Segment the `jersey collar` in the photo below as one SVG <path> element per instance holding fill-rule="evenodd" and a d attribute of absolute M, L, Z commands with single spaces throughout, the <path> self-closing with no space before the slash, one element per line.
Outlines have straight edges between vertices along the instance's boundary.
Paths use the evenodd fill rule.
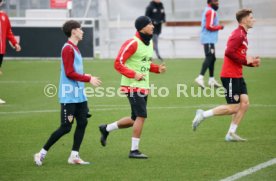
<path fill-rule="evenodd" d="M 243 26 L 239 25 L 239 29 L 241 29 L 246 35 L 247 33 L 247 32 Z"/>

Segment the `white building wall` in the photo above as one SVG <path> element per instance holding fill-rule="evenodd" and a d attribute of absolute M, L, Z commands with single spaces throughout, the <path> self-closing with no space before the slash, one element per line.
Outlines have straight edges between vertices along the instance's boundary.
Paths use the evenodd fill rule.
<path fill-rule="evenodd" d="M 137 1 L 133 0 L 104 0 L 100 2 L 101 9 L 106 9 L 107 14 L 102 13 L 101 23 L 102 21 L 101 31 L 103 32 L 101 36 L 101 47 L 99 51 L 102 58 L 115 58 L 119 50 L 122 43 L 126 40 L 130 38 L 135 34 L 134 21 L 137 17 L 144 14 L 145 8 L 149 2 L 148 0 L 141 0 Z M 276 57 L 276 4 L 276 0 L 243 0 L 243 7 L 252 8 L 257 22 L 254 29 L 250 30 L 248 35 L 249 41 L 249 53 L 255 55 L 259 55 L 263 57 Z M 160 37 L 159 48 L 162 56 L 166 58 L 173 58 L 202 57 L 204 56 L 203 48 L 199 41 L 200 27 L 196 26 L 192 27 L 164 27 Z M 206 4 L 205 0 L 196 1 L 192 0 L 174 0 L 174 4 L 172 0 L 163 0 L 163 1 L 167 15 L 167 21 L 200 21 L 202 11 Z M 239 8 L 239 0 L 220 0 L 220 6 L 219 15 L 221 20 L 233 21 L 233 23 L 227 24 L 224 30 L 219 32 L 219 40 L 216 46 L 216 51 L 217 57 L 223 57 L 224 52 L 228 36 L 237 26 L 235 18 L 235 13 Z"/>

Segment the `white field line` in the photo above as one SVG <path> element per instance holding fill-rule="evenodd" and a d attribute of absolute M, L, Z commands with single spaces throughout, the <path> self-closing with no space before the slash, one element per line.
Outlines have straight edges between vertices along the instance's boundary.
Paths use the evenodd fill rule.
<path fill-rule="evenodd" d="M 44 80 L 2 80 L 1 79 L 0 84 L 24 84 L 28 83 L 33 84 L 40 84 L 44 83 L 47 84 L 51 84 L 58 85 L 59 83 L 58 81 L 56 82 Z M 104 81 L 104 83 L 120 83 L 120 81 L 110 80 L 112 81 Z"/>
<path fill-rule="evenodd" d="M 192 109 L 205 108 L 209 108 L 214 107 L 217 105 L 204 104 L 202 105 L 184 106 L 170 106 L 150 107 L 149 105 L 148 109 L 151 110 L 171 109 Z M 128 110 L 130 109 L 128 105 L 97 105 L 92 108 L 92 110 L 98 112 L 103 111 L 122 110 Z M 49 113 L 58 112 L 61 110 L 27 110 L 25 111 L 14 111 L 4 112 L 0 112 L 0 115 L 13 114 L 20 114 L 39 113 Z M 276 105 L 268 105 L 258 104 L 254 104 L 249 107 L 266 108 L 272 108 L 276 107 Z M 98 108 L 101 107 L 103 108 Z"/>
<path fill-rule="evenodd" d="M 268 161 L 255 166 L 238 173 L 235 174 L 229 177 L 225 178 L 219 181 L 234 181 L 240 178 L 251 174 L 265 168 L 273 165 L 276 164 L 276 158 L 275 158 L 273 159 L 272 159 Z"/>
<path fill-rule="evenodd" d="M 50 81 L 20 81 L 14 80 L 12 81 L 0 81 L 0 84 L 20 84 L 33 83 L 33 84 L 42 83 L 48 84 L 52 82 Z"/>

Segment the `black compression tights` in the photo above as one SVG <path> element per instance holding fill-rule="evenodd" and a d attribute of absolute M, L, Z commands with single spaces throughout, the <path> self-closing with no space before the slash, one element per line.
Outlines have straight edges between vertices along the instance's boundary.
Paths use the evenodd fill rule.
<path fill-rule="evenodd" d="M 215 53 L 215 49 L 214 44 L 204 44 L 205 58 L 204 62 L 203 62 L 200 74 L 203 75 L 205 74 L 208 68 L 209 68 L 209 71 L 210 77 L 214 77 L 214 67 L 216 59 Z"/>

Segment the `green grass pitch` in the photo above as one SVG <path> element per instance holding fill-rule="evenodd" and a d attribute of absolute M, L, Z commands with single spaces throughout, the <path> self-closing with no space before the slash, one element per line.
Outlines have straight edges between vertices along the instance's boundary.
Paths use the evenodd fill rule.
<path fill-rule="evenodd" d="M 41 180 L 121 180 L 125 181 L 134 180 L 182 180 L 201 181 L 222 179 L 276 157 L 276 59 L 263 59 L 261 68 L 244 68 L 244 76 L 247 83 L 251 106 L 238 129 L 238 133 L 243 137 L 248 138 L 248 142 L 240 143 L 228 143 L 224 141 L 224 137 L 229 127 L 230 120 L 229 116 L 210 118 L 200 126 L 196 132 L 192 131 L 191 124 L 196 108 L 207 109 L 225 102 L 224 98 L 216 97 L 176 97 L 176 88 L 178 83 L 196 87 L 194 80 L 199 71 L 202 61 L 198 59 L 179 59 L 166 61 L 167 73 L 162 75 L 151 74 L 151 82 L 159 87 L 164 86 L 169 88 L 170 92 L 169 97 L 150 97 L 148 104 L 148 118 L 145 123 L 140 146 L 140 150 L 149 156 L 149 160 L 130 160 L 128 156 L 131 139 L 131 129 L 119 130 L 110 134 L 107 147 L 101 147 L 99 139 L 98 125 L 102 123 L 110 123 L 124 116 L 128 116 L 130 112 L 127 99 L 118 96 L 114 97 L 92 97 L 88 99 L 90 109 L 93 115 L 89 122 L 81 149 L 81 157 L 85 160 L 92 162 L 92 165 L 82 166 L 68 165 L 67 160 L 71 151 L 74 126 L 71 132 L 54 145 L 44 161 L 44 165 L 40 167 L 35 166 L 33 160 L 33 154 L 39 151 L 49 136 L 59 125 L 59 106 L 57 96 L 50 98 L 46 97 L 43 92 L 44 86 L 50 83 L 58 86 L 60 65 L 58 60 L 53 61 L 29 60 L 5 61 L 3 67 L 4 74 L 0 76 L 0 97 L 8 102 L 0 107 L 0 180 Z M 85 62 L 85 72 L 101 77 L 103 87 L 115 86 L 119 88 L 120 76 L 113 68 L 113 60 L 91 60 Z M 276 164 L 243 178 L 241 180 L 272 181 L 276 180 Z M 216 74 L 218 78 L 222 62 L 218 60 L 216 64 Z"/>

